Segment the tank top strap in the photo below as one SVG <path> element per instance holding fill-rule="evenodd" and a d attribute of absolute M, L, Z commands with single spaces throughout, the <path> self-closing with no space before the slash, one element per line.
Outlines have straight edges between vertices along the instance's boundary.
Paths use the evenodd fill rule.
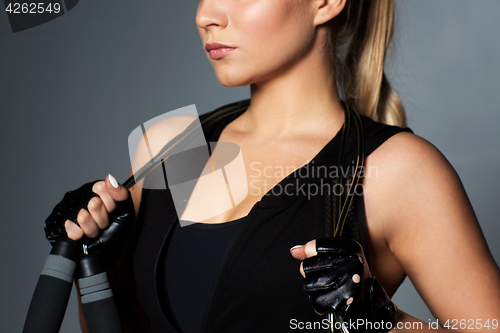
<path fill-rule="evenodd" d="M 362 119 L 365 137 L 365 156 L 368 156 L 388 139 L 394 135 L 403 132 L 408 132 L 413 133 L 411 129 L 407 127 L 402 128 L 402 127 L 383 124 L 375 121 L 365 116 L 361 116 Z"/>
<path fill-rule="evenodd" d="M 368 264 L 370 261 L 369 247 L 368 240 L 368 231 L 366 219 L 363 192 L 356 194 L 348 212 L 346 222 L 343 231 L 343 236 L 358 241 L 362 245 Z M 365 116 L 361 116 L 364 132 L 365 157 L 371 154 L 387 140 L 396 134 L 403 132 L 413 133 L 411 129 L 388 125 L 375 121 Z M 354 168 L 357 155 L 357 136 L 355 124 L 351 122 L 351 130 L 349 134 L 346 162 L 347 179 L 351 179 Z M 330 210 L 334 206 L 335 197 L 331 204 Z M 328 205 L 324 207 L 329 209 Z"/>

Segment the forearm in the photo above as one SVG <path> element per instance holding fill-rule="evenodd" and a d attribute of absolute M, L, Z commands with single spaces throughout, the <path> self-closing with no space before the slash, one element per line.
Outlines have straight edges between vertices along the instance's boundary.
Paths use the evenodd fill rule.
<path fill-rule="evenodd" d="M 406 332 L 418 332 L 422 333 L 429 332 L 437 333 L 444 332 L 450 332 L 447 329 L 441 328 L 437 325 L 435 321 L 425 322 L 414 317 L 400 310 L 396 316 L 394 326 L 393 324 L 393 329 L 389 331 L 389 333 Z"/>

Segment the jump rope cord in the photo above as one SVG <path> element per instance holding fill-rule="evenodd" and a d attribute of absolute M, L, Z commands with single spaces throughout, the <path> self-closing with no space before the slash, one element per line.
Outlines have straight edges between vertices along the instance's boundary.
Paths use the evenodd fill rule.
<path fill-rule="evenodd" d="M 364 134 L 361 119 L 357 112 L 352 111 L 357 133 L 357 156 L 356 165 L 348 192 L 344 200 L 343 176 L 344 172 L 340 168 L 345 165 L 345 159 L 350 128 L 351 111 L 348 106 L 344 103 L 345 121 L 342 130 L 342 135 L 341 144 L 337 166 L 338 177 L 334 183 L 332 191 L 336 195 L 331 198 L 335 200 L 333 219 L 331 222 L 333 226 L 333 237 L 341 236 L 347 217 L 348 212 L 351 206 L 355 191 L 359 183 L 361 170 L 364 162 Z M 335 333 L 335 327 L 334 323 L 339 323 L 342 333 L 350 333 L 345 325 L 341 315 L 333 312 L 328 313 L 329 333 Z M 334 188 L 340 184 L 341 190 L 339 195 L 334 192 Z"/>

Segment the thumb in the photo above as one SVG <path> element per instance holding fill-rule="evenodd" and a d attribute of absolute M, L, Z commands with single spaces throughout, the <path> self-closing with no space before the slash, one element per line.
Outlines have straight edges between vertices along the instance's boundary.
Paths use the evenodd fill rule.
<path fill-rule="evenodd" d="M 115 201 L 122 201 L 128 198 L 129 194 L 128 190 L 122 185 L 118 183 L 118 182 L 115 177 L 114 177 L 110 174 L 109 173 L 105 180 L 106 188 L 111 198 Z"/>
<path fill-rule="evenodd" d="M 303 260 L 307 258 L 307 256 L 305 252 L 305 247 L 302 245 L 297 245 L 293 247 L 290 250 L 291 255 L 296 259 L 301 260 Z"/>

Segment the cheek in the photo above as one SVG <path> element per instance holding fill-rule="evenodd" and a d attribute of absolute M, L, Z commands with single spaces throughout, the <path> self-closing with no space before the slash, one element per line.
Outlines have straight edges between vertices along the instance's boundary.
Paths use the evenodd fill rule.
<path fill-rule="evenodd" d="M 226 86 L 248 85 L 257 81 L 288 65 L 303 54 L 307 47 L 311 43 L 314 27 L 308 25 L 309 21 L 303 12 L 294 7 L 293 0 L 264 0 L 253 2 L 244 8 L 238 8 L 231 11 L 229 27 L 227 37 L 239 48 L 237 57 L 214 65 L 220 83 Z"/>
<path fill-rule="evenodd" d="M 265 0 L 263 1 L 258 1 L 247 8 L 233 21 L 235 26 L 241 33 L 241 39 L 239 42 L 244 46 L 246 51 L 254 51 L 256 55 L 266 57 L 275 50 L 289 50 L 292 43 L 298 38 L 301 33 L 300 25 L 304 23 L 304 18 L 299 18 L 298 11 L 294 6 L 293 1 L 287 0 Z"/>
<path fill-rule="evenodd" d="M 281 29 L 283 19 L 278 11 L 269 4 L 260 2 L 248 8 L 233 20 L 234 25 L 237 30 L 241 32 L 243 38 L 242 43 L 246 40 L 248 44 L 252 45 L 265 43 L 269 38 Z"/>

